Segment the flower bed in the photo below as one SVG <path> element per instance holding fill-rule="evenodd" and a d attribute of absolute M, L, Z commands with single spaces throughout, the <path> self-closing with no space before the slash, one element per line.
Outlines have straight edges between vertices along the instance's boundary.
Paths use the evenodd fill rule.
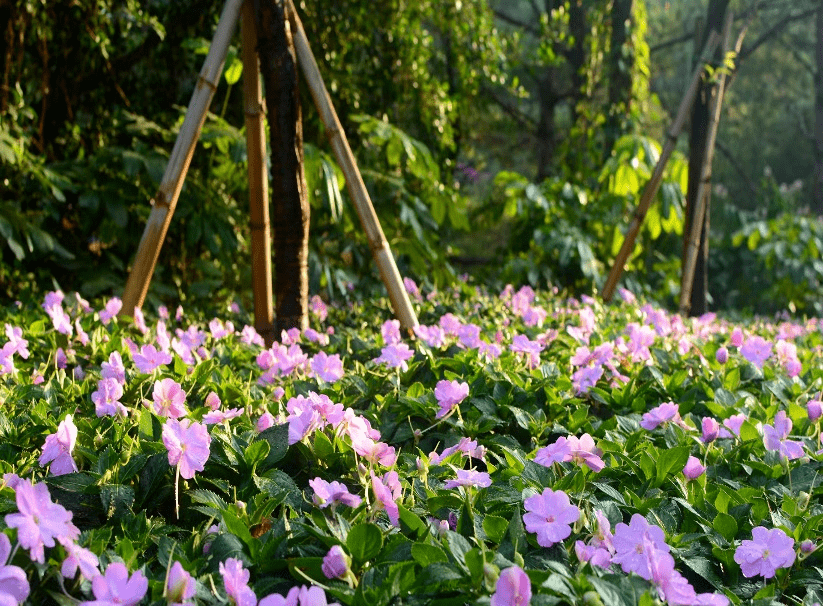
<path fill-rule="evenodd" d="M 150 603 L 255 605 L 513 604 L 811 604 L 821 598 L 823 577 L 817 552 L 823 509 L 820 504 L 821 328 L 816 320 L 732 323 L 710 316 L 686 321 L 624 294 L 621 304 L 607 308 L 592 299 L 570 300 L 524 288 L 491 295 L 465 286 L 423 298 L 411 284 L 422 326 L 405 340 L 383 301 L 328 310 L 318 298 L 313 301 L 313 329 L 288 332 L 268 350 L 237 308 L 207 321 L 161 310 L 157 318 L 118 319 L 116 298 L 97 312 L 79 297 L 50 292 L 40 309 L 6 309 L 6 341 L 0 353 L 0 460 L 4 474 L 0 497 L 0 602 L 126 604 Z"/>

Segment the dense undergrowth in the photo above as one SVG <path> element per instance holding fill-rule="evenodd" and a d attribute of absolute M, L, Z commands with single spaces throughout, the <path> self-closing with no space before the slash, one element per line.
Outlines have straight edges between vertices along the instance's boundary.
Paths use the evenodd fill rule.
<path fill-rule="evenodd" d="M 464 284 L 447 291 L 421 294 L 408 282 L 421 322 L 415 339 L 401 334 L 383 299 L 336 309 L 314 300 L 312 330 L 284 334 L 281 342 L 266 350 L 235 303 L 216 318 L 162 309 L 132 321 L 115 315 L 119 300 L 93 309 L 77 296 L 51 292 L 39 307 L 11 306 L 3 311 L 7 340 L 2 350 L 0 457 L 3 472 L 0 594 L 7 601 L 75 603 L 320 604 L 514 604 L 813 604 L 821 594 L 819 445 L 821 336 L 819 323 L 757 320 L 738 325 L 711 316 L 685 320 L 625 295 L 618 306 L 523 289 L 491 293 Z"/>

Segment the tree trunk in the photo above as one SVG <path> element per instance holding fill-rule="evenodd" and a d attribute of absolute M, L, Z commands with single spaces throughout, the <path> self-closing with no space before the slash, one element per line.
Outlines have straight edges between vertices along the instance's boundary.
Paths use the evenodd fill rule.
<path fill-rule="evenodd" d="M 308 327 L 308 238 L 310 213 L 305 182 L 301 110 L 299 100 L 296 59 L 291 33 L 286 18 L 284 1 L 280 0 L 254 0 L 258 34 L 261 71 L 265 86 L 271 144 L 271 175 L 275 261 L 275 332 L 279 335 L 281 331 L 295 327 L 302 329 Z"/>
<path fill-rule="evenodd" d="M 632 92 L 632 70 L 635 58 L 631 42 L 631 25 L 633 0 L 614 0 L 611 12 L 611 30 L 607 72 L 609 77 L 607 111 L 605 129 L 604 158 L 609 156 L 617 139 L 625 133 L 627 118 L 631 108 Z"/>
<path fill-rule="evenodd" d="M 691 123 L 689 135 L 689 161 L 682 266 L 685 266 L 685 257 L 687 249 L 687 241 L 698 205 L 696 197 L 702 175 L 704 160 L 708 151 L 706 147 L 710 116 L 710 103 L 714 87 L 712 83 L 703 80 L 698 90 L 691 116 Z M 708 183 L 705 189 L 706 203 L 697 261 L 691 292 L 689 314 L 695 316 L 706 314 L 708 295 L 708 266 L 709 244 L 708 240 L 710 220 L 710 187 Z M 721 32 L 730 0 L 710 0 L 707 12 L 706 24 L 699 38 L 698 49 L 704 46 L 712 30 Z M 715 60 L 722 58 L 722 50 L 715 52 Z"/>
<path fill-rule="evenodd" d="M 539 116 L 537 126 L 537 182 L 541 182 L 551 175 L 556 145 L 555 138 L 556 131 L 554 114 L 556 105 L 559 101 L 559 97 L 554 87 L 553 69 L 548 68 L 544 79 L 540 82 L 538 94 L 539 106 Z"/>
<path fill-rule="evenodd" d="M 814 160 L 814 187 L 813 194 L 814 212 L 819 216 L 823 215 L 823 0 L 821 0 L 816 14 L 816 36 L 815 57 L 816 61 L 815 82 L 815 101 Z"/>

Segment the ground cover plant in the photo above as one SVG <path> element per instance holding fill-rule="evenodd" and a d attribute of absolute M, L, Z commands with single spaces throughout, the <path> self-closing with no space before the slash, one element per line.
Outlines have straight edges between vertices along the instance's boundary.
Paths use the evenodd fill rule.
<path fill-rule="evenodd" d="M 452 604 L 808 604 L 819 602 L 823 579 L 818 552 L 823 516 L 820 484 L 821 338 L 819 321 L 760 320 L 737 325 L 710 315 L 688 320 L 636 300 L 626 290 L 616 306 L 509 287 L 495 294 L 464 284 L 443 292 L 422 292 L 407 282 L 422 322 L 413 337 L 401 333 L 384 300 L 333 308 L 314 298 L 311 330 L 283 333 L 281 341 L 266 349 L 236 304 L 215 318 L 163 308 L 127 319 L 118 316 L 119 299 L 93 306 L 74 294 L 50 293 L 36 306 L 17 304 L 1 312 L 6 335 L 0 355 L 0 514 L 0 603 L 313 605 Z"/>

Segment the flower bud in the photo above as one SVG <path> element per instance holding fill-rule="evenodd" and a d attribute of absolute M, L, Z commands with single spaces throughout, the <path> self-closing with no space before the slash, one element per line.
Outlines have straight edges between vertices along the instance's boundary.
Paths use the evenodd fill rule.
<path fill-rule="evenodd" d="M 823 403 L 819 400 L 810 400 L 807 404 L 807 409 L 808 417 L 811 422 L 816 422 L 823 414 Z"/>
<path fill-rule="evenodd" d="M 705 472 L 706 468 L 700 463 L 699 459 L 693 456 L 689 456 L 687 463 L 682 471 L 688 480 L 694 480 L 701 476 Z"/>
<path fill-rule="evenodd" d="M 728 350 L 724 347 L 720 347 L 716 352 L 716 361 L 722 365 L 726 364 L 728 357 Z"/>
<path fill-rule="evenodd" d="M 702 441 L 707 444 L 717 439 L 720 429 L 718 421 L 710 417 L 704 417 L 702 421 Z"/>
<path fill-rule="evenodd" d="M 805 555 L 808 555 L 815 551 L 817 547 L 813 541 L 808 538 L 800 543 L 800 552 Z"/>
<path fill-rule="evenodd" d="M 340 545 L 334 545 L 329 549 L 328 553 L 324 556 L 321 568 L 323 573 L 328 579 L 343 578 L 348 574 L 350 570 L 351 560 Z"/>

